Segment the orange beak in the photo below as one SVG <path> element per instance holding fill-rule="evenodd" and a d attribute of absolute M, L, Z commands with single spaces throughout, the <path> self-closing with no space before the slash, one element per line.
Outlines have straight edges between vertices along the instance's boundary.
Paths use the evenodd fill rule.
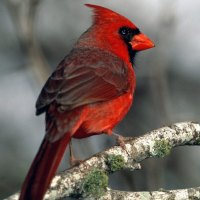
<path fill-rule="evenodd" d="M 139 34 L 134 36 L 131 42 L 130 43 L 133 49 L 134 50 L 139 51 L 144 50 L 155 47 L 154 43 L 145 35 L 142 33 Z"/>

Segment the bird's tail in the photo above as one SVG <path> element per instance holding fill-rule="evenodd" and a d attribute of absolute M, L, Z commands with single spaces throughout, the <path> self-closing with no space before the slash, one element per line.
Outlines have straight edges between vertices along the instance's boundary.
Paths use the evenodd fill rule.
<path fill-rule="evenodd" d="M 45 193 L 53 177 L 54 176 L 65 151 L 67 145 L 70 141 L 71 137 L 70 134 L 65 134 L 62 139 L 60 139 L 54 142 L 50 142 L 48 139 L 44 138 L 39 150 L 30 168 L 27 176 L 22 187 L 22 188 L 19 200 L 42 200 Z"/>

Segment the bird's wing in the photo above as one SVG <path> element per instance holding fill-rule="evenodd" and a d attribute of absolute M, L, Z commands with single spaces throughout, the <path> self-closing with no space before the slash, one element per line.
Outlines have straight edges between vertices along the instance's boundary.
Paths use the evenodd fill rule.
<path fill-rule="evenodd" d="M 102 101 L 107 101 L 119 96 L 128 91 L 129 86 L 128 75 L 128 69 L 125 63 L 119 58 L 111 53 L 100 50 L 92 49 L 79 49 L 75 50 L 59 64 L 57 68 L 50 77 L 47 81 L 40 94 L 36 104 L 37 114 L 43 113 L 51 103 L 55 101 L 62 110 L 70 110 L 79 106 Z"/>

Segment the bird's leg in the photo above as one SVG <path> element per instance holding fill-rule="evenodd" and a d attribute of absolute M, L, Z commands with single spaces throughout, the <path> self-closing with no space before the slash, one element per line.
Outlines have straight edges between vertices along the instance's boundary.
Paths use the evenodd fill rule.
<path fill-rule="evenodd" d="M 80 164 L 82 161 L 83 160 L 76 159 L 73 152 L 72 145 L 72 139 L 69 143 L 69 147 L 70 159 L 70 166 L 73 167 L 71 166 L 76 166 Z"/>
<path fill-rule="evenodd" d="M 115 138 L 116 138 L 117 144 L 123 148 L 125 151 L 126 149 L 125 142 L 125 138 L 123 136 L 113 132 L 114 133 L 112 133 Z"/>
<path fill-rule="evenodd" d="M 112 132 L 112 134 L 116 139 L 117 145 L 119 145 L 122 149 L 126 151 L 127 154 L 129 154 L 126 148 L 125 143 L 126 138 L 121 135 L 120 135 L 116 133 Z"/>

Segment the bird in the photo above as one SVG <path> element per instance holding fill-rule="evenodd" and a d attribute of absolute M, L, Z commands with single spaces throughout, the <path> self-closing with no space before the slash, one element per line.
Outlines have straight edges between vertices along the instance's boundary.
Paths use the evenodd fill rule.
<path fill-rule="evenodd" d="M 135 73 L 133 68 L 136 54 L 140 51 L 155 47 L 154 43 L 144 34 L 140 30 L 135 24 L 125 17 L 118 13 L 102 6 L 90 4 L 84 4 L 93 11 L 93 19 L 91 27 L 81 35 L 70 52 L 58 65 L 46 82 L 36 102 L 36 116 L 45 113 L 46 130 L 44 138 L 22 186 L 21 192 L 19 200 L 42 200 L 60 163 L 66 148 L 73 137 L 79 139 L 95 135 L 103 134 L 112 135 L 113 129 L 125 116 L 131 107 L 136 86 L 136 80 Z"/>

